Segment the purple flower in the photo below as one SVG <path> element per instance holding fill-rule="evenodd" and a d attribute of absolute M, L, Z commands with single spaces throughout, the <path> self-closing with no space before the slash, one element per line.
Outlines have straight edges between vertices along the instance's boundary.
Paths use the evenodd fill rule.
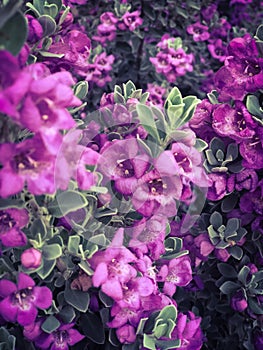
<path fill-rule="evenodd" d="M 22 266 L 28 269 L 34 269 L 38 268 L 41 264 L 42 260 L 42 252 L 34 248 L 29 248 L 24 251 L 21 256 L 21 262 Z"/>
<path fill-rule="evenodd" d="M 135 328 L 132 326 L 127 324 L 121 327 L 116 330 L 116 334 L 120 342 L 126 344 L 134 343 L 136 339 L 136 335 Z"/>
<path fill-rule="evenodd" d="M 3 198 L 18 193 L 23 189 L 24 183 L 26 183 L 30 192 L 37 195 L 47 193 L 51 194 L 55 192 L 54 173 L 54 166 L 55 156 L 48 152 L 40 136 L 36 134 L 33 138 L 25 140 L 18 144 L 14 144 L 8 143 L 0 145 L 0 161 L 3 167 L 0 171 L 0 193 Z"/>
<path fill-rule="evenodd" d="M 135 224 L 132 229 L 132 238 L 129 243 L 129 247 L 138 255 L 147 254 L 151 259 L 155 260 L 159 259 L 161 255 L 165 253 L 164 241 L 165 237 L 167 218 L 163 216 L 159 216 L 155 215 L 157 216 L 153 216 L 147 220 L 144 218 Z"/>
<path fill-rule="evenodd" d="M 60 350 L 67 350 L 72 346 L 81 341 L 85 336 L 81 334 L 75 329 L 73 328 L 75 324 L 73 323 L 66 324 L 62 324 L 54 331 L 49 334 L 42 331 L 41 326 L 45 319 L 41 319 L 36 322 L 25 326 L 23 333 L 25 337 L 29 340 L 34 342 L 37 347 L 41 349 Z"/>
<path fill-rule="evenodd" d="M 179 313 L 177 318 L 176 325 L 172 333 L 172 338 L 181 340 L 181 346 L 177 349 L 186 350 L 200 350 L 202 346 L 204 337 L 200 325 L 201 321 L 201 317 L 196 316 L 193 312 L 189 311 L 187 314 Z"/>
<path fill-rule="evenodd" d="M 110 246 L 104 251 L 100 251 L 95 253 L 89 261 L 92 267 L 95 271 L 92 280 L 95 287 L 101 287 L 102 291 L 117 301 L 123 299 L 123 285 L 127 283 L 132 278 L 136 277 L 137 273 L 136 269 L 129 264 L 137 260 L 135 256 L 126 248 L 122 246 L 123 240 L 123 229 L 119 229 L 116 233 L 114 238 Z"/>
<path fill-rule="evenodd" d="M 26 245 L 27 240 L 26 235 L 20 230 L 28 224 L 29 218 L 28 213 L 26 209 L 9 208 L 7 209 L 0 210 L 0 239 L 3 244 L 8 247 L 13 247 L 22 246 Z"/>
<path fill-rule="evenodd" d="M 240 203 L 239 203 L 241 211 L 245 213 L 252 213 L 254 212 L 262 216 L 263 214 L 263 180 L 261 180 L 255 190 L 250 192 L 245 193 L 240 199 Z"/>
<path fill-rule="evenodd" d="M 173 216 L 177 214 L 177 209 L 175 200 L 179 200 L 181 198 L 183 186 L 180 177 L 177 175 L 170 175 L 162 174 L 162 171 L 159 172 L 158 166 L 140 178 L 138 185 L 132 197 L 132 202 L 136 210 L 143 215 L 147 217 L 156 214 L 160 214 L 168 216 Z"/>
<path fill-rule="evenodd" d="M 43 29 L 41 25 L 37 19 L 32 16 L 27 14 L 26 17 L 26 18 L 28 22 L 28 35 L 27 39 L 30 43 L 34 43 L 42 38 L 43 34 Z"/>
<path fill-rule="evenodd" d="M 126 12 L 121 19 L 122 21 L 123 22 L 118 24 L 118 28 L 122 30 L 127 30 L 133 31 L 143 23 L 143 19 L 139 17 L 140 15 L 140 11 L 136 10 L 138 11 L 128 12 Z"/>
<path fill-rule="evenodd" d="M 242 102 L 238 101 L 235 101 L 235 108 L 233 108 L 228 104 L 221 104 L 214 109 L 213 113 L 212 122 L 212 126 L 218 135 L 225 137 L 229 137 L 239 142 L 244 140 L 251 139 L 255 134 L 254 130 L 258 124 L 252 119 L 252 117 Z"/>
<path fill-rule="evenodd" d="M 157 73 L 161 73 L 165 75 L 172 70 L 171 63 L 171 55 L 167 54 L 168 53 L 159 52 L 153 59 L 151 56 L 150 60 L 153 65 L 154 65 L 157 72 Z"/>
<path fill-rule="evenodd" d="M 157 276 L 157 281 L 164 282 L 163 292 L 169 296 L 172 297 L 176 290 L 176 286 L 185 286 L 191 282 L 192 278 L 192 272 L 190 258 L 187 256 L 183 256 L 176 258 L 164 263 L 161 267 Z"/>
<path fill-rule="evenodd" d="M 227 191 L 227 179 L 226 174 L 218 173 L 210 173 L 212 174 L 208 174 L 209 179 L 213 182 L 212 183 L 210 187 L 208 188 L 207 197 L 209 200 L 216 201 L 221 199 L 226 195 Z"/>
<path fill-rule="evenodd" d="M 228 56 L 224 63 L 224 67 L 220 68 L 215 75 L 215 85 L 219 92 L 219 100 L 224 102 L 230 100 L 231 98 L 235 100 L 242 100 L 248 92 L 254 92 L 263 88 L 263 58 L 258 58 L 258 52 L 255 41 L 248 34 L 241 38 L 236 38 L 231 41 L 228 47 Z"/>
<path fill-rule="evenodd" d="M 18 282 L 17 286 L 13 282 L 4 279 L 0 281 L 0 296 L 4 299 L 0 301 L 0 313 L 3 318 L 7 321 L 12 322 L 17 322 L 23 326 L 29 325 L 34 322 L 37 316 L 37 308 L 46 309 L 50 307 L 52 303 L 52 294 L 49 288 L 45 287 L 41 287 L 35 286 L 35 283 L 33 279 L 24 273 L 20 272 L 18 276 Z"/>
<path fill-rule="evenodd" d="M 241 289 L 240 289 L 231 297 L 231 301 L 230 304 L 233 310 L 240 312 L 244 311 L 247 308 L 248 304 L 246 298 L 246 297 L 243 290 Z"/>
<path fill-rule="evenodd" d="M 117 191 L 126 195 L 129 195 L 133 193 L 136 187 L 138 181 L 143 175 L 149 167 L 149 158 L 140 148 L 136 139 L 134 138 L 123 140 L 116 140 L 104 146 L 101 152 L 101 157 L 98 165 L 98 169 L 111 180 L 114 180 L 114 185 Z"/>
<path fill-rule="evenodd" d="M 226 45 L 224 45 L 221 39 L 217 39 L 212 41 L 207 46 L 209 51 L 212 57 L 219 60 L 220 62 L 224 62 L 225 59 L 227 54 L 227 50 Z"/>
<path fill-rule="evenodd" d="M 196 42 L 203 41 L 207 40 L 210 36 L 210 35 L 208 31 L 208 27 L 204 25 L 203 25 L 199 22 L 196 23 L 191 25 L 190 24 L 187 28 L 187 33 L 193 35 L 193 40 Z"/>
<path fill-rule="evenodd" d="M 263 128 L 258 126 L 256 130 L 255 128 L 255 134 L 251 139 L 242 141 L 239 148 L 240 153 L 243 158 L 242 165 L 247 168 L 250 169 L 261 169 L 263 166 L 263 144 L 262 146 L 263 138 Z"/>
<path fill-rule="evenodd" d="M 253 336 L 253 343 L 255 347 L 255 350 L 261 350 L 263 346 L 263 331 L 258 328 L 257 327 L 254 331 Z"/>
<path fill-rule="evenodd" d="M 243 191 L 241 190 L 245 189 L 249 191 L 254 191 L 258 183 L 258 177 L 256 172 L 252 169 L 244 169 L 239 173 L 235 174 L 231 174 L 230 176 L 227 180 L 227 187 L 229 191 L 230 192 L 231 192 L 235 189 L 238 191 Z"/>

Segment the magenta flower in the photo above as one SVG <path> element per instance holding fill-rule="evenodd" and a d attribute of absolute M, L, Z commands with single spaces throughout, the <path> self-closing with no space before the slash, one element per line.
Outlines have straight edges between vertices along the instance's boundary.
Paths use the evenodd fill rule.
<path fill-rule="evenodd" d="M 34 43 L 41 39 L 43 35 L 43 29 L 41 25 L 37 19 L 32 16 L 27 14 L 26 17 L 26 18 L 28 22 L 28 35 L 27 39 L 30 43 Z"/>
<path fill-rule="evenodd" d="M 0 296 L 4 299 L 0 301 L 0 313 L 3 318 L 7 321 L 12 322 L 17 322 L 23 326 L 29 325 L 34 322 L 36 318 L 38 313 L 37 308 L 46 309 L 50 307 L 52 303 L 52 294 L 49 288 L 45 287 L 41 287 L 35 286 L 35 283 L 33 279 L 24 273 L 20 272 L 18 276 L 18 283 L 16 287 L 16 284 L 8 280 L 4 279 L 0 281 Z"/>
<path fill-rule="evenodd" d="M 257 214 L 261 216 L 263 215 L 263 200 L 262 202 L 263 194 L 263 181 L 261 180 L 258 184 L 255 190 L 250 192 L 246 192 L 240 199 L 240 201 L 239 205 L 242 212 L 247 213 L 251 213 L 255 212 Z"/>
<path fill-rule="evenodd" d="M 94 254 L 90 260 L 91 267 L 95 270 L 92 280 L 95 287 L 101 287 L 102 291 L 117 301 L 123 299 L 123 285 L 127 283 L 132 278 L 136 277 L 137 273 L 136 269 L 129 264 L 137 260 L 135 256 L 126 248 L 122 246 L 123 240 L 123 229 L 119 229 L 116 233 L 114 239 L 109 247 L 104 251 L 100 251 Z"/>
<path fill-rule="evenodd" d="M 8 143 L 0 145 L 0 161 L 3 167 L 0 171 L 0 195 L 3 197 L 7 197 L 21 191 L 26 183 L 30 192 L 37 195 L 45 193 L 49 193 L 50 194 L 55 192 L 54 173 L 54 166 L 55 156 L 54 156 L 48 152 L 40 136 L 36 134 L 33 138 L 25 140 L 18 144 L 14 144 Z"/>
<path fill-rule="evenodd" d="M 140 11 L 136 10 L 138 11 L 128 12 L 126 12 L 121 19 L 123 21 L 118 24 L 118 28 L 122 30 L 127 30 L 133 31 L 143 23 L 143 19 L 140 17 Z"/>
<path fill-rule="evenodd" d="M 224 62 L 225 59 L 227 55 L 227 49 L 226 45 L 224 45 L 221 39 L 217 39 L 212 41 L 207 46 L 209 51 L 212 57 L 220 61 L 220 62 Z"/>
<path fill-rule="evenodd" d="M 263 143 L 262 145 L 263 137 L 263 128 L 258 126 L 256 130 L 255 128 L 255 134 L 251 139 L 242 141 L 240 144 L 240 148 L 239 149 L 240 153 L 243 158 L 242 165 L 245 167 L 249 169 L 259 169 L 263 167 Z"/>
<path fill-rule="evenodd" d="M 169 296 L 172 297 L 176 290 L 176 286 L 185 286 L 189 284 L 192 279 L 192 275 L 191 262 L 189 256 L 182 256 L 177 258 L 173 259 L 168 262 L 165 261 L 161 267 L 157 276 L 157 281 L 164 282 L 163 292 Z"/>
<path fill-rule="evenodd" d="M 201 317 L 196 316 L 193 312 L 189 311 L 187 314 L 179 313 L 177 319 L 176 327 L 174 329 L 172 333 L 172 338 L 181 340 L 181 344 L 178 350 L 200 350 L 202 346 L 204 337 L 200 325 L 201 321 Z"/>
<path fill-rule="evenodd" d="M 26 245 L 27 240 L 26 236 L 21 229 L 27 225 L 29 220 L 27 209 L 9 208 L 7 209 L 0 210 L 0 239 L 3 245 L 9 247 L 13 247 L 22 246 Z"/>
<path fill-rule="evenodd" d="M 256 189 L 258 182 L 258 176 L 254 169 L 244 169 L 239 173 L 235 174 L 231 174 L 227 180 L 227 187 L 229 191 L 230 192 L 231 192 L 235 189 L 238 191 L 243 191 L 241 190 L 245 189 L 249 191 L 253 191 Z"/>
<path fill-rule="evenodd" d="M 116 330 L 116 334 L 120 342 L 126 344 L 134 343 L 136 339 L 136 329 L 132 326 L 127 324 L 121 327 Z"/>
<path fill-rule="evenodd" d="M 227 191 L 227 179 L 226 174 L 218 173 L 212 173 L 208 175 L 208 176 L 211 181 L 211 185 L 208 189 L 207 197 L 209 200 L 216 201 L 221 199 L 226 195 Z"/>
<path fill-rule="evenodd" d="M 237 291 L 231 298 L 230 304 L 233 310 L 240 312 L 244 311 L 247 307 L 248 305 L 246 298 L 246 297 L 243 290 L 241 289 Z"/>
<path fill-rule="evenodd" d="M 165 75 L 172 70 L 171 61 L 171 55 L 170 55 L 166 53 L 160 52 L 155 56 L 157 57 L 150 57 L 150 60 L 153 65 L 154 65 L 157 72 L 157 73 L 161 73 Z"/>
<path fill-rule="evenodd" d="M 66 324 L 62 324 L 54 331 L 49 334 L 42 331 L 41 326 L 45 319 L 41 319 L 36 322 L 31 324 L 24 327 L 23 333 L 25 337 L 29 340 L 34 342 L 37 347 L 41 349 L 60 350 L 68 350 L 72 346 L 81 341 L 85 336 L 81 334 L 75 329 L 73 328 L 75 324 L 73 323 Z"/>
<path fill-rule="evenodd" d="M 98 169 L 111 180 L 114 180 L 114 185 L 117 191 L 126 195 L 129 195 L 133 193 L 136 187 L 138 181 L 144 174 L 149 167 L 149 157 L 141 151 L 139 146 L 135 138 L 132 138 L 124 140 L 116 140 L 107 144 L 101 152 L 101 157 L 98 165 Z"/>
<path fill-rule="evenodd" d="M 208 31 L 208 27 L 198 22 L 197 23 L 190 25 L 186 28 L 188 34 L 194 35 L 193 36 L 193 40 L 196 42 L 203 41 L 207 40 L 210 36 L 209 32 Z"/>

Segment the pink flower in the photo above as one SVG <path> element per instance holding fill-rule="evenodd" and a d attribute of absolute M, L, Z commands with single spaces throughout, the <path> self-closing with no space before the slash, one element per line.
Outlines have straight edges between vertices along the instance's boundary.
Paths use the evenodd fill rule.
<path fill-rule="evenodd" d="M 29 248 L 24 251 L 21 256 L 21 262 L 24 267 L 28 269 L 34 269 L 38 268 L 41 264 L 42 260 L 42 252 L 34 248 Z"/>
<path fill-rule="evenodd" d="M 131 31 L 133 31 L 143 23 L 143 19 L 139 17 L 140 15 L 140 11 L 136 10 L 138 11 L 131 12 L 127 12 L 121 17 L 122 23 L 121 22 L 118 24 L 118 28 L 122 30 L 126 30 L 128 29 Z"/>

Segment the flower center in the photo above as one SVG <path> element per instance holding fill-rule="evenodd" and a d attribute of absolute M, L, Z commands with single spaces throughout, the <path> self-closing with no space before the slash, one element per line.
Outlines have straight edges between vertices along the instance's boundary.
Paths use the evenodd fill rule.
<path fill-rule="evenodd" d="M 253 76 L 259 74 L 260 72 L 260 68 L 258 64 L 252 61 L 245 60 L 246 65 L 245 68 L 244 73 L 249 76 Z"/>
<path fill-rule="evenodd" d="M 117 175 L 121 177 L 128 178 L 133 177 L 134 175 L 134 168 L 132 163 L 131 160 L 127 159 L 128 160 L 120 161 L 119 161 L 116 169 Z"/>
<path fill-rule="evenodd" d="M 186 171 L 191 171 L 191 165 L 190 161 L 187 156 L 184 155 L 186 154 L 176 152 L 173 154 L 176 161 L 178 165 L 179 165 Z"/>
<path fill-rule="evenodd" d="M 30 287 L 23 289 L 13 294 L 13 304 L 20 306 L 18 307 L 24 310 L 28 310 L 30 307 L 31 302 L 34 300 L 34 296 L 32 292 L 33 291 L 33 287 Z"/>
<path fill-rule="evenodd" d="M 162 179 L 160 178 L 152 180 L 151 180 L 147 183 L 149 191 L 152 195 L 159 195 L 163 194 L 164 189 L 167 189 L 167 184 L 163 183 Z"/>
<path fill-rule="evenodd" d="M 7 232 L 13 227 L 14 227 L 16 223 L 14 219 L 8 213 L 4 211 L 0 211 L 0 234 L 3 234 Z"/>
<path fill-rule="evenodd" d="M 55 345 L 62 349 L 67 347 L 67 342 L 69 339 L 68 332 L 64 330 L 62 331 L 58 330 L 53 333 L 55 340 Z"/>

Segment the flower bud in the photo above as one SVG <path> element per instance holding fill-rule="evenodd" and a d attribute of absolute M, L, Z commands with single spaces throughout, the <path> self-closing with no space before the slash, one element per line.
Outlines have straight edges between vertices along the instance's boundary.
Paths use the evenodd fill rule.
<path fill-rule="evenodd" d="M 34 248 L 29 248 L 24 251 L 21 256 L 21 262 L 23 266 L 24 267 L 30 269 L 35 269 L 39 267 L 41 265 L 42 255 L 41 251 L 38 250 Z"/>
<path fill-rule="evenodd" d="M 231 303 L 230 303 L 233 310 L 241 312 L 244 311 L 247 307 L 248 305 L 244 294 L 242 290 L 240 290 L 236 292 L 231 299 Z"/>

